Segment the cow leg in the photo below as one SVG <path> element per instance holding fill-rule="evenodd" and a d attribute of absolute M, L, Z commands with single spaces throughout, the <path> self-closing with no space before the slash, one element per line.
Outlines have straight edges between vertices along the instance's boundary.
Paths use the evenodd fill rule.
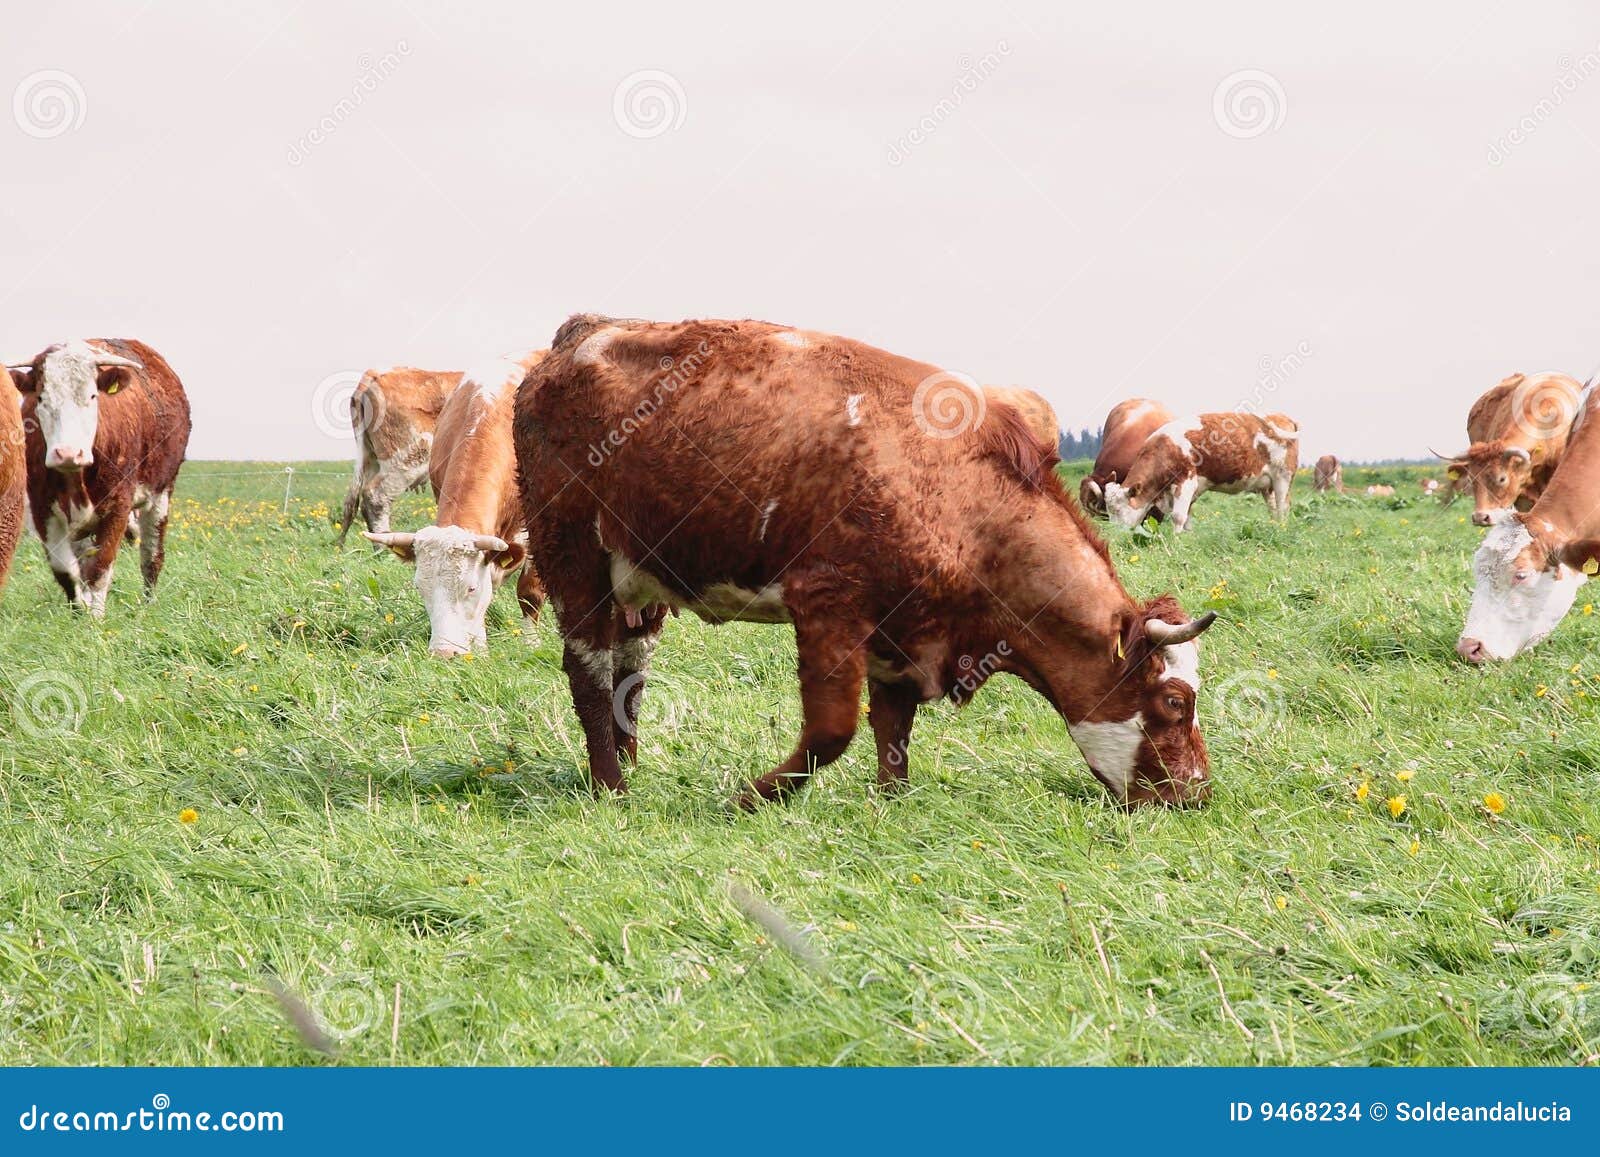
<path fill-rule="evenodd" d="M 856 616 L 797 607 L 792 597 L 789 602 L 795 623 L 803 717 L 802 729 L 798 744 L 788 759 L 747 787 L 736 802 L 747 811 L 763 802 L 785 798 L 805 785 L 816 770 L 836 760 L 848 746 L 859 722 L 861 689 L 866 675 L 866 642 L 870 632 Z"/>
<path fill-rule="evenodd" d="M 1190 510 L 1197 495 L 1197 487 L 1195 479 L 1187 479 L 1175 489 L 1170 517 L 1175 533 L 1183 533 L 1188 527 Z"/>
<path fill-rule="evenodd" d="M 632 763 L 637 763 L 637 738 L 639 706 L 643 698 L 653 652 L 658 642 L 666 612 L 665 607 L 635 615 L 637 626 L 625 620 L 617 629 L 617 638 L 612 651 L 612 660 L 614 743 L 621 757 Z"/>
<path fill-rule="evenodd" d="M 171 491 L 167 490 L 154 493 L 139 513 L 141 571 L 144 585 L 144 592 L 147 599 L 153 598 L 156 585 L 164 565 L 164 543 L 168 523 Z"/>
<path fill-rule="evenodd" d="M 76 605 L 80 602 L 81 574 L 78 553 L 72 537 L 67 517 L 60 507 L 53 507 L 43 519 L 35 522 L 44 546 L 51 571 L 70 604 Z"/>
<path fill-rule="evenodd" d="M 363 451 L 355 466 L 355 474 L 344 498 L 341 514 L 336 523 L 338 529 L 337 546 L 342 548 L 345 544 L 348 533 L 359 509 L 374 471 L 375 464 Z"/>
<path fill-rule="evenodd" d="M 80 560 L 80 602 L 96 619 L 104 616 L 115 561 L 124 536 L 132 503 L 125 501 L 110 503 L 100 508 L 92 546 Z"/>
<path fill-rule="evenodd" d="M 371 533 L 387 533 L 390 528 L 390 515 L 394 501 L 411 487 L 414 480 L 405 468 L 392 460 L 380 463 L 362 495 L 362 515 Z"/>
<path fill-rule="evenodd" d="M 530 559 L 523 563 L 517 582 L 516 593 L 524 624 L 524 640 L 531 645 L 541 609 L 546 599 L 546 590 Z"/>
<path fill-rule="evenodd" d="M 879 788 L 885 791 L 896 791 L 908 783 L 908 746 L 916 712 L 921 700 L 920 689 L 910 682 L 886 683 L 871 679 L 869 683 L 869 721 L 873 730 L 877 748 Z"/>
<path fill-rule="evenodd" d="M 550 599 L 563 641 L 563 668 L 567 676 L 573 704 L 585 736 L 591 785 L 598 794 L 602 788 L 618 794 L 627 790 L 617 755 L 614 696 L 613 657 L 618 619 L 612 589 L 608 557 L 600 550 L 591 526 L 586 534 L 576 530 L 554 546 L 549 556 L 568 561 L 551 580 Z"/>

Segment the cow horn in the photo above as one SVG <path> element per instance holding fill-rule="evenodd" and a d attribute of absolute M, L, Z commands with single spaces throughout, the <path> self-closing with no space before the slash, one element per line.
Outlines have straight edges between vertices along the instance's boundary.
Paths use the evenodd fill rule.
<path fill-rule="evenodd" d="M 136 369 L 143 369 L 144 365 L 140 361 L 123 357 L 117 355 L 97 352 L 95 364 L 102 367 L 124 367 Z"/>
<path fill-rule="evenodd" d="M 1449 456 L 1441 454 L 1435 450 L 1430 446 L 1428 449 L 1435 457 L 1442 461 L 1449 462 L 1459 461 L 1462 456 Z"/>
<path fill-rule="evenodd" d="M 389 548 L 412 546 L 416 537 L 414 533 L 398 532 L 377 532 L 363 531 L 363 537 L 377 545 Z"/>
<path fill-rule="evenodd" d="M 24 371 L 32 368 L 32 362 L 27 363 L 22 363 L 8 364 L 7 369 L 11 371 Z"/>
<path fill-rule="evenodd" d="M 475 536 L 473 541 L 476 549 L 488 553 L 505 552 L 508 548 L 508 543 L 504 540 L 493 535 L 481 534 Z"/>
<path fill-rule="evenodd" d="M 1506 458 L 1514 458 L 1522 460 L 1524 462 L 1531 462 L 1531 454 L 1529 450 L 1519 447 L 1509 447 L 1503 452 Z"/>
<path fill-rule="evenodd" d="M 1169 646 L 1192 641 L 1210 627 L 1217 617 L 1217 611 L 1208 611 L 1199 617 L 1186 624 L 1173 624 L 1162 620 L 1154 619 L 1147 621 L 1145 627 L 1148 638 L 1157 646 Z"/>
<path fill-rule="evenodd" d="M 1100 485 L 1094 478 L 1090 477 L 1085 479 L 1085 483 L 1093 494 L 1098 498 L 1103 498 L 1103 491 Z"/>

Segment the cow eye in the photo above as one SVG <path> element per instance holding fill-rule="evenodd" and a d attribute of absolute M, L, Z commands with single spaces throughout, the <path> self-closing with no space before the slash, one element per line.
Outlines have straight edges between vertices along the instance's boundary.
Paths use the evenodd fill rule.
<path fill-rule="evenodd" d="M 1518 570 L 1513 573 L 1513 582 L 1518 584 L 1526 582 L 1531 576 L 1531 572 L 1524 570 Z"/>
<path fill-rule="evenodd" d="M 1185 703 L 1183 699 L 1178 696 L 1172 695 L 1167 697 L 1167 707 L 1176 714 L 1180 714 L 1184 711 Z"/>

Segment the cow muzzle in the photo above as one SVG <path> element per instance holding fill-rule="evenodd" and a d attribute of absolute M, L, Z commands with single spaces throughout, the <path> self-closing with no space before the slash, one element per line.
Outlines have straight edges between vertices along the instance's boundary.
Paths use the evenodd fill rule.
<path fill-rule="evenodd" d="M 1482 665 L 1489 657 L 1481 640 L 1463 635 L 1456 644 L 1456 651 L 1461 658 L 1474 665 Z"/>
<path fill-rule="evenodd" d="M 1491 525 L 1493 521 L 1493 512 L 1486 510 L 1475 510 L 1471 516 L 1471 520 L 1474 525 L 1481 527 L 1487 527 Z"/>
<path fill-rule="evenodd" d="M 45 463 L 47 468 L 70 473 L 77 473 L 93 464 L 93 454 L 91 449 L 66 446 L 54 446 L 46 455 Z"/>

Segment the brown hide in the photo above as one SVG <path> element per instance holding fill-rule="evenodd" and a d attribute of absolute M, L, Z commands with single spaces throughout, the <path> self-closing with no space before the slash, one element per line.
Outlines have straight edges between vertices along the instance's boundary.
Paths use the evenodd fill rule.
<path fill-rule="evenodd" d="M 1171 412 L 1161 403 L 1145 398 L 1132 398 L 1119 403 L 1108 414 L 1102 429 L 1102 443 L 1091 472 L 1080 484 L 1080 501 L 1086 510 L 1103 517 L 1106 513 L 1103 492 L 1104 485 L 1110 481 L 1123 481 L 1149 435 L 1173 419 Z M 1163 516 L 1157 511 L 1152 513 L 1158 520 Z"/>

